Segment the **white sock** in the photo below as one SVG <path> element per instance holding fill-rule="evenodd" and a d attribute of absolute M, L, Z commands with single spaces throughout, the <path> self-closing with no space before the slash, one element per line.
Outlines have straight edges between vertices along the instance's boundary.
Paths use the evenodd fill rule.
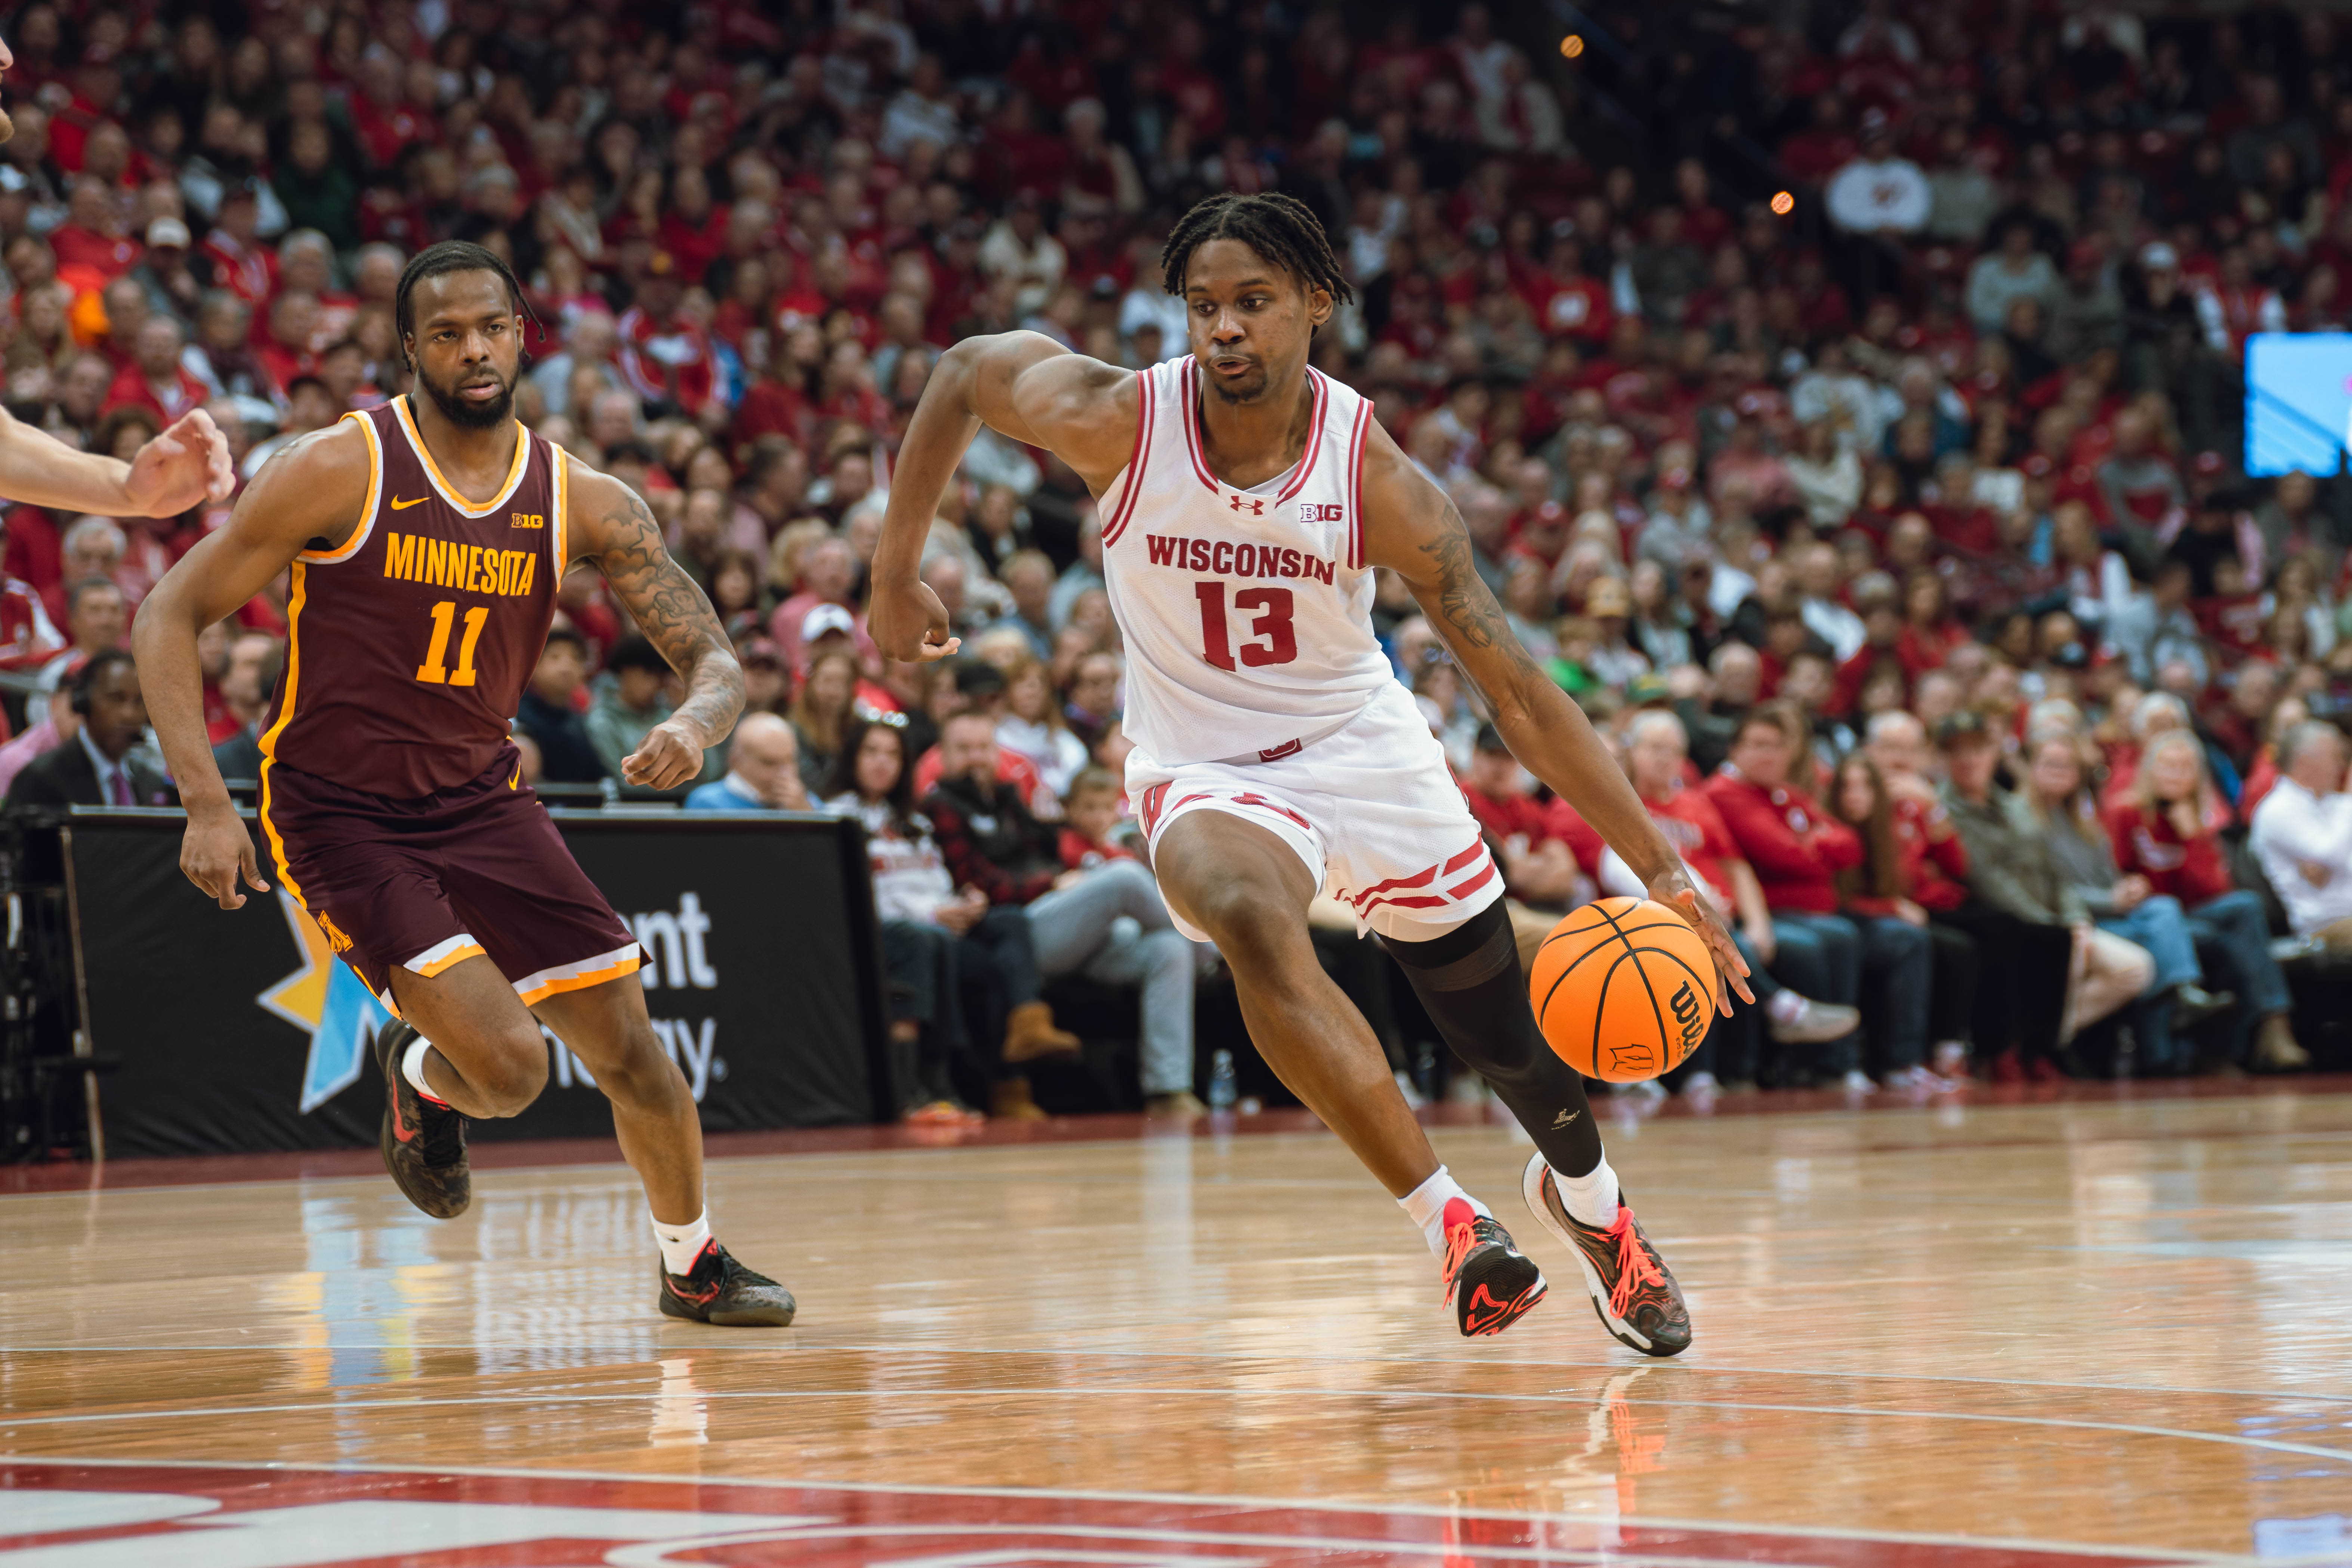
<path fill-rule="evenodd" d="M 668 1273 L 682 1277 L 688 1274 L 711 1238 L 707 1208 L 694 1221 L 685 1225 L 674 1225 L 653 1218 L 652 1228 Z"/>
<path fill-rule="evenodd" d="M 1603 1229 L 1615 1222 L 1619 1207 L 1619 1187 L 1617 1176 L 1604 1157 L 1595 1168 L 1582 1176 L 1571 1177 L 1554 1170 L 1553 1176 L 1563 1204 L 1570 1215 L 1580 1224 Z"/>
<path fill-rule="evenodd" d="M 432 1089 L 425 1073 L 425 1054 L 433 1048 L 430 1041 L 419 1036 L 404 1052 L 400 1068 L 402 1077 L 424 1098 L 436 1104 L 445 1106 L 448 1103 Z"/>
<path fill-rule="evenodd" d="M 1802 1011 L 1804 999 L 1796 993 L 1784 988 L 1773 995 L 1765 1005 L 1766 1014 L 1772 1021 L 1784 1025 L 1794 1022 Z"/>
<path fill-rule="evenodd" d="M 1458 1198 L 1466 1202 L 1480 1215 L 1489 1215 L 1492 1211 L 1466 1192 L 1451 1176 L 1447 1168 L 1443 1165 L 1411 1194 L 1396 1201 L 1423 1232 L 1432 1253 L 1443 1258 L 1445 1251 L 1444 1215 L 1449 1201 Z"/>

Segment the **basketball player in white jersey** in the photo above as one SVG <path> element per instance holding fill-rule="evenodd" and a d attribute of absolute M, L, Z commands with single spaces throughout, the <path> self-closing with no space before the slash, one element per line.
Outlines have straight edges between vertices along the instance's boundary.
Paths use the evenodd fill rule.
<path fill-rule="evenodd" d="M 1677 909 L 1710 942 L 1729 993 L 1747 970 L 1632 788 L 1578 710 L 1519 646 L 1473 563 L 1459 512 L 1404 457 L 1358 394 L 1307 367 L 1310 339 L 1349 291 L 1318 220 L 1287 196 L 1223 195 L 1200 203 L 1178 225 L 1162 257 L 1168 288 L 1189 305 L 1191 354 L 1138 374 L 1100 363 L 1031 331 L 972 338 L 950 349 L 929 380 L 901 450 L 874 570 L 870 629 L 885 654 L 933 660 L 958 651 L 946 613 L 917 572 L 936 505 L 979 424 L 1056 453 L 1086 479 L 1099 501 L 1105 582 L 1128 651 L 1129 785 L 1170 910 L 1188 934 L 1213 941 L 1233 970 L 1250 1034 L 1270 1067 L 1351 1148 L 1423 1231 L 1465 1335 L 1499 1331 L 1545 1293 L 1542 1271 L 1439 1163 L 1391 1075 L 1375 1036 L 1316 961 L 1305 914 L 1319 889 L 1347 902 L 1403 966 L 1452 1049 L 1487 1079 L 1538 1145 L 1522 1181 L 1530 1210 L 1575 1258 L 1607 1331 L 1645 1354 L 1673 1355 L 1690 1342 L 1681 1292 L 1618 1191 L 1580 1083 L 1537 1031 L 1496 868 L 1436 742 L 1376 639 L 1370 620 L 1376 565 L 1402 577 L 1522 762 L 1584 816 L 1661 900 Z"/>

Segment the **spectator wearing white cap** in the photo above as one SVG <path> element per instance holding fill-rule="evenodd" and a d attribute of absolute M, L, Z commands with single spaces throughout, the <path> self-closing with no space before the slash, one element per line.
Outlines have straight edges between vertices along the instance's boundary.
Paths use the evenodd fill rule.
<path fill-rule="evenodd" d="M 187 264 L 193 236 L 182 218 L 166 215 L 152 219 L 145 232 L 145 254 L 127 276 L 145 292 L 152 312 L 177 319 L 184 328 L 193 330 L 201 308 L 205 287 Z"/>
<path fill-rule="evenodd" d="M 2344 792 L 2347 746 L 2343 733 L 2327 722 L 2307 721 L 2289 730 L 2279 744 L 2282 775 L 2253 813 L 2250 845 L 2279 899 L 2296 938 L 2309 939 L 2333 952 L 2352 952 L 2352 795 Z"/>

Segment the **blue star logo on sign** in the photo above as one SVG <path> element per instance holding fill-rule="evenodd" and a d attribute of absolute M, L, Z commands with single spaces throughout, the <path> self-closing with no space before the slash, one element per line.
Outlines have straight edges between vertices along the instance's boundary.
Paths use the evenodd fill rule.
<path fill-rule="evenodd" d="M 258 1005 L 309 1035 L 310 1043 L 299 1108 L 304 1114 L 315 1110 L 355 1081 L 366 1062 L 370 1040 L 392 1016 L 354 971 L 334 958 L 326 936 L 307 912 L 281 888 L 275 893 L 302 959 L 302 966 L 255 997 Z"/>

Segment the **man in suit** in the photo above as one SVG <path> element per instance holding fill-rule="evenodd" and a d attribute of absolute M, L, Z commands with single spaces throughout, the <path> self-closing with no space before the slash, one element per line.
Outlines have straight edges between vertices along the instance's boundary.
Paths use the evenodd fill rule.
<path fill-rule="evenodd" d="M 107 649 L 95 653 L 67 687 L 66 700 L 79 721 L 76 739 L 50 751 L 26 766 L 10 785 L 5 804 L 8 811 L 71 805 L 143 805 L 173 804 L 173 794 L 168 779 L 129 754 L 144 734 L 147 718 L 135 664 L 128 651 Z"/>

